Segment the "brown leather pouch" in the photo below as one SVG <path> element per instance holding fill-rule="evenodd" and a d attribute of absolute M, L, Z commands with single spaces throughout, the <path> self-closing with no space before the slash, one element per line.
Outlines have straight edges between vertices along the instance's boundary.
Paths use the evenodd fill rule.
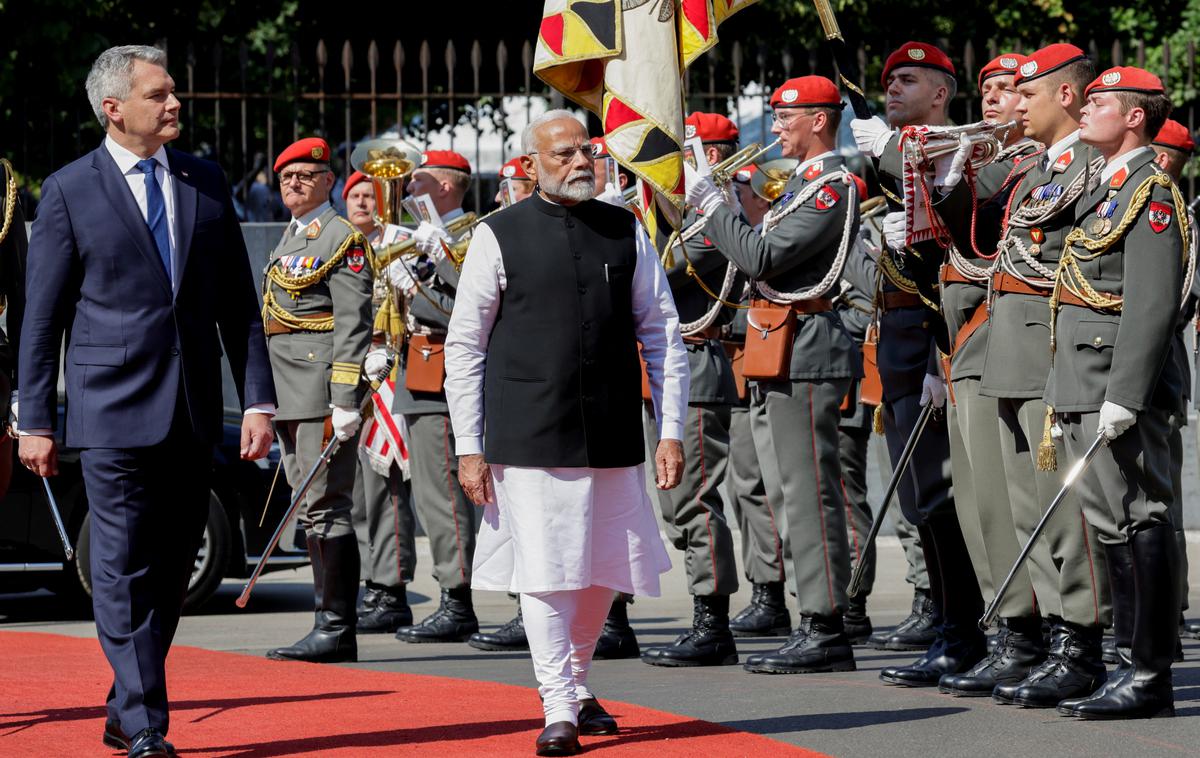
<path fill-rule="evenodd" d="M 747 382 L 744 372 L 744 366 L 745 350 L 744 345 L 731 342 L 722 342 L 723 345 L 732 366 L 738 398 L 742 400 L 746 399 L 748 392 Z"/>
<path fill-rule="evenodd" d="M 877 357 L 878 334 L 874 327 L 870 327 L 867 332 L 862 348 L 864 376 L 861 382 L 860 400 L 863 404 L 877 406 L 882 403 L 882 384 L 878 368 Z"/>
<path fill-rule="evenodd" d="M 792 309 L 785 307 L 752 307 L 748 313 L 748 323 L 743 364 L 743 376 L 748 379 L 774 381 L 788 378 L 789 363 L 796 325 L 796 316 Z"/>
<path fill-rule="evenodd" d="M 405 369 L 405 385 L 408 390 L 414 392 L 441 393 L 444 387 L 445 373 L 445 358 L 444 349 L 445 335 L 415 335 L 410 335 L 407 353 L 407 363 Z"/>

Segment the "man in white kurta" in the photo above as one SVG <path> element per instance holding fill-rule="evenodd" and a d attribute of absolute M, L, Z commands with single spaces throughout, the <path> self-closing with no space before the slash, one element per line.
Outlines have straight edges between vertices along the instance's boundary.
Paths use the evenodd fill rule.
<path fill-rule="evenodd" d="M 609 734 L 617 727 L 586 687 L 592 652 L 615 591 L 659 596 L 659 575 L 671 567 L 645 486 L 643 441 L 636 428 L 641 402 L 637 350 L 647 365 L 660 437 L 655 456 L 657 486 L 664 489 L 677 485 L 682 462 L 681 436 L 688 389 L 687 358 L 666 276 L 644 232 L 629 212 L 591 200 L 592 156 L 585 129 L 571 114 L 559 110 L 534 121 L 524 136 L 527 170 L 540 184 L 531 200 L 508 208 L 477 227 L 467 253 L 446 345 L 446 387 L 464 490 L 485 512 L 475 554 L 473 588 L 519 593 L 547 725 L 537 744 L 539 755 L 568 755 L 578 750 L 577 734 Z"/>

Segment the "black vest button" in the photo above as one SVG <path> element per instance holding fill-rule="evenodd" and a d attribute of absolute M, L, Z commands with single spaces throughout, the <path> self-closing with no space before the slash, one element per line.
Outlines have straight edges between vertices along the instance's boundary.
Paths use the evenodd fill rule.
<path fill-rule="evenodd" d="M 578 290 L 579 294 L 586 294 L 587 292 L 587 288 L 585 287 L 579 287 Z"/>

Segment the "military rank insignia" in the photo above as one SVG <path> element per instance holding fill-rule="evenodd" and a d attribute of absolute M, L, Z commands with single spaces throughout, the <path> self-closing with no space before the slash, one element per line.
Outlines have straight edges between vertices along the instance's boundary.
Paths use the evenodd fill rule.
<path fill-rule="evenodd" d="M 1156 234 L 1164 231 L 1170 224 L 1172 219 L 1173 211 L 1171 206 L 1157 201 L 1153 201 L 1149 203 L 1148 212 L 1148 219 L 1150 227 Z"/>
<path fill-rule="evenodd" d="M 365 266 L 366 258 L 364 249 L 360 246 L 353 246 L 347 251 L 346 256 L 347 265 L 355 273 L 361 272 Z"/>
<path fill-rule="evenodd" d="M 315 220 L 306 227 L 305 234 L 307 239 L 317 239 L 320 235 L 321 229 L 320 220 Z"/>
<path fill-rule="evenodd" d="M 829 185 L 824 185 L 817 193 L 815 199 L 815 205 L 818 210 L 826 210 L 832 207 L 840 200 L 840 196 L 834 188 Z"/>
<path fill-rule="evenodd" d="M 1073 160 L 1073 149 L 1069 149 L 1062 153 L 1052 166 L 1052 171 L 1058 173 L 1065 171 L 1069 167 Z"/>
<path fill-rule="evenodd" d="M 823 161 L 818 161 L 808 167 L 803 174 L 803 179 L 810 180 L 817 178 L 822 172 L 823 168 Z"/>
<path fill-rule="evenodd" d="M 1118 202 L 1114 199 L 1110 199 L 1100 203 L 1097 207 L 1095 213 L 1096 217 L 1092 222 L 1089 228 L 1089 233 L 1094 236 L 1102 236 L 1108 234 L 1112 228 L 1112 218 L 1118 206 Z"/>

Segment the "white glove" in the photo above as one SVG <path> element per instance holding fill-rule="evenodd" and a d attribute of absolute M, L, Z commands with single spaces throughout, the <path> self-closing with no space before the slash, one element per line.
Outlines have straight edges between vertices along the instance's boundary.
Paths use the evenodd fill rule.
<path fill-rule="evenodd" d="M 877 157 L 881 156 L 894 133 L 878 115 L 868 119 L 855 119 L 850 122 L 851 129 L 856 143 L 859 150 L 870 157 Z"/>
<path fill-rule="evenodd" d="M 361 423 L 361 416 L 358 409 L 338 406 L 332 406 L 332 427 L 335 435 L 339 441 L 346 442 L 357 432 Z"/>
<path fill-rule="evenodd" d="M 684 161 L 686 197 L 686 202 L 707 215 L 725 202 L 724 196 L 709 177 L 701 175 L 688 162 Z"/>
<path fill-rule="evenodd" d="M 907 238 L 905 213 L 901 211 L 896 211 L 885 214 L 882 226 L 885 241 L 888 247 L 894 250 L 902 250 L 905 246 Z"/>
<path fill-rule="evenodd" d="M 926 374 L 923 380 L 921 395 L 919 401 L 919 405 L 924 406 L 932 402 L 935 408 L 941 408 L 945 405 L 947 394 L 945 382 L 938 376 Z"/>
<path fill-rule="evenodd" d="M 397 259 L 388 264 L 387 271 L 387 276 L 392 285 L 401 292 L 406 292 L 414 286 L 415 282 L 410 271 L 401 259 Z"/>
<path fill-rule="evenodd" d="M 958 184 L 962 179 L 965 166 L 973 151 L 973 144 L 966 135 L 960 135 L 960 146 L 952 153 L 947 153 L 934 159 L 934 185 L 944 190 L 949 190 Z"/>
<path fill-rule="evenodd" d="M 610 182 L 605 184 L 604 189 L 593 199 L 615 206 L 623 208 L 626 207 L 624 197 L 624 193 L 615 185 Z"/>
<path fill-rule="evenodd" d="M 15 435 L 19 433 L 18 420 L 18 405 L 19 391 L 13 390 L 10 396 L 9 422 L 11 433 Z"/>
<path fill-rule="evenodd" d="M 1103 435 L 1110 441 L 1115 439 L 1136 423 L 1136 413 L 1130 410 L 1109 401 L 1105 401 L 1100 409 L 1099 418 L 1098 433 Z"/>
<path fill-rule="evenodd" d="M 420 252 L 435 260 L 441 260 L 446 255 L 441 243 L 443 241 L 450 242 L 451 238 L 444 230 L 428 222 L 423 221 L 414 232 L 415 245 Z"/>
<path fill-rule="evenodd" d="M 371 350 L 367 353 L 363 363 L 363 373 L 372 381 L 376 380 L 387 365 L 387 352 L 386 348 L 379 347 Z"/>

